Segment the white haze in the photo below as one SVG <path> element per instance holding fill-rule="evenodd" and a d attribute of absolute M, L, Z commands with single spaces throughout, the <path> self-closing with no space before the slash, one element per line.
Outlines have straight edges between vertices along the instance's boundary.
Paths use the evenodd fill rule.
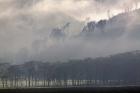
<path fill-rule="evenodd" d="M 97 21 L 101 19 L 108 19 L 107 11 L 110 10 L 111 16 L 116 15 L 121 12 L 124 12 L 124 5 L 128 6 L 132 6 L 132 10 L 135 8 L 134 1 L 136 0 L 0 0 L 0 56 L 1 62 L 20 63 L 33 60 L 38 61 L 49 61 L 53 62 L 60 61 L 66 61 L 70 59 L 83 59 L 89 57 L 95 58 L 96 57 L 105 56 L 116 53 L 134 50 L 138 50 L 140 45 L 139 40 L 140 39 L 138 33 L 140 22 L 138 14 L 134 14 L 130 17 L 124 19 L 126 20 L 125 26 L 121 21 L 121 25 L 119 21 L 115 21 L 113 26 L 109 24 L 106 26 L 105 31 L 110 32 L 109 36 L 105 37 L 103 35 L 99 35 L 97 30 L 91 39 L 89 35 L 83 36 L 79 36 L 80 31 L 81 32 L 86 21 L 93 20 Z M 68 21 L 71 25 L 65 30 L 66 36 L 60 38 L 59 36 L 57 37 L 50 36 L 52 29 L 57 27 L 62 28 Z M 116 28 L 120 28 L 123 24 L 124 27 L 123 31 L 126 31 L 115 37 L 112 33 L 112 31 L 117 34 L 118 33 L 114 32 Z M 131 33 L 134 29 L 135 33 Z M 138 5 L 137 9 L 140 6 Z"/>

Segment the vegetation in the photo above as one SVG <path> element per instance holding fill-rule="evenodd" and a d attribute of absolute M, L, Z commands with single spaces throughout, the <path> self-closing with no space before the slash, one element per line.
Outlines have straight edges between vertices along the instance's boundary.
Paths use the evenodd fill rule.
<path fill-rule="evenodd" d="M 140 83 L 140 51 L 135 51 L 133 52 L 129 52 L 121 54 L 114 55 L 112 56 L 93 59 L 89 58 L 82 60 L 71 60 L 68 62 L 63 63 L 59 62 L 54 63 L 44 62 L 37 62 L 33 61 L 18 65 L 11 65 L 7 63 L 0 64 L 0 84 L 2 88 L 8 88 L 29 87 L 58 87 L 79 86 L 99 86 L 112 85 L 110 86 L 117 85 L 139 85 Z"/>

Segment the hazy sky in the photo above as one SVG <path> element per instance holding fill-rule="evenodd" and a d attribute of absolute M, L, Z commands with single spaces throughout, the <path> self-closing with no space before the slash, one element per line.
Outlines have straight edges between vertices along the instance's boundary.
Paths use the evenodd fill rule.
<path fill-rule="evenodd" d="M 0 9 L 1 17 L 4 16 L 10 16 L 15 15 L 19 13 L 28 13 L 35 14 L 37 13 L 48 14 L 52 12 L 61 12 L 68 15 L 73 17 L 79 20 L 85 20 L 86 18 L 90 18 L 93 20 L 98 20 L 103 18 L 107 18 L 108 16 L 108 11 L 111 11 L 109 12 L 111 16 L 119 13 L 124 11 L 126 7 L 131 6 L 135 7 L 135 3 L 136 1 L 139 2 L 139 0 L 0 0 Z"/>
<path fill-rule="evenodd" d="M 131 50 L 139 49 L 139 39 L 131 40 L 129 36 L 132 30 L 136 31 L 133 38 L 136 34 L 139 38 L 139 34 L 137 34 L 137 29 L 139 32 L 139 14 L 135 14 L 128 18 L 119 18 L 119 21 L 114 21 L 114 24 L 110 26 L 110 23 L 107 27 L 107 31 L 110 31 L 109 39 L 104 40 L 104 36 L 98 36 L 98 32 L 96 37 L 101 37 L 99 38 L 90 39 L 86 37 L 75 38 L 75 33 L 78 32 L 78 34 L 81 32 L 85 24 L 84 20 L 93 20 L 97 21 L 101 19 L 107 19 L 108 15 L 113 16 L 123 12 L 131 7 L 131 9 L 139 8 L 139 3 L 136 4 L 135 2 L 139 2 L 140 0 L 0 0 L 0 60 L 4 60 L 6 62 L 19 62 L 19 63 L 31 60 L 55 61 L 64 60 L 74 59 L 78 59 L 89 57 L 95 57 L 107 55 L 124 51 Z M 70 26 L 66 30 L 66 37 L 58 39 L 58 38 L 50 36 L 53 28 L 61 28 L 70 21 Z M 129 30 L 125 34 L 121 34 L 116 40 L 111 33 L 116 34 L 120 32 L 115 30 L 122 30 L 124 31 Z M 129 20 L 131 19 L 131 25 Z"/>

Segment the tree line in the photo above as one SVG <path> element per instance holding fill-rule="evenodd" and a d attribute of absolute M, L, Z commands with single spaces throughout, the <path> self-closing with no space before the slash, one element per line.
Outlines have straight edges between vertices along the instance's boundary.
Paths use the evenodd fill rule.
<path fill-rule="evenodd" d="M 3 88 L 11 88 L 28 87 L 26 88 L 33 87 L 59 87 L 80 86 L 102 86 L 111 85 L 109 86 L 118 85 L 140 85 L 140 52 L 129 52 L 106 57 L 94 58 L 96 59 L 89 58 L 81 60 L 70 60 L 67 62 L 57 62 L 53 63 L 45 62 L 38 62 L 34 61 L 26 62 L 22 64 L 14 65 L 7 63 L 1 63 L 0 66 L 0 87 Z"/>

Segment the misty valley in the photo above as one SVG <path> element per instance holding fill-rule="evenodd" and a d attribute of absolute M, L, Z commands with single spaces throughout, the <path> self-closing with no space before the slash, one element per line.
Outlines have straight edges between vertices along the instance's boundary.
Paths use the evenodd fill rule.
<path fill-rule="evenodd" d="M 40 93 L 41 91 L 45 93 L 53 92 L 57 93 L 61 91 L 65 92 L 63 93 L 78 91 L 82 91 L 79 93 L 89 93 L 90 90 L 93 93 L 109 91 L 127 93 L 127 91 L 132 90 L 130 93 L 134 93 L 134 89 L 135 90 L 140 89 L 140 0 L 0 0 L 0 92 L 4 91 L 10 93 L 13 91 L 15 93 Z"/>
<path fill-rule="evenodd" d="M 1 79 L 0 83 L 0 87 L 3 88 L 26 88 L 53 87 L 57 88 L 66 87 L 78 87 L 83 86 L 87 87 L 102 86 L 139 86 L 140 84 L 140 71 L 139 73 L 140 67 L 139 69 L 140 63 L 140 51 L 136 51 L 128 52 L 114 55 L 106 57 L 101 57 L 93 59 L 89 58 L 82 60 L 71 60 L 68 62 L 51 63 L 47 62 L 39 62 L 33 61 L 18 65 L 12 65 L 8 63 L 1 63 L 0 66 L 0 79 Z"/>

